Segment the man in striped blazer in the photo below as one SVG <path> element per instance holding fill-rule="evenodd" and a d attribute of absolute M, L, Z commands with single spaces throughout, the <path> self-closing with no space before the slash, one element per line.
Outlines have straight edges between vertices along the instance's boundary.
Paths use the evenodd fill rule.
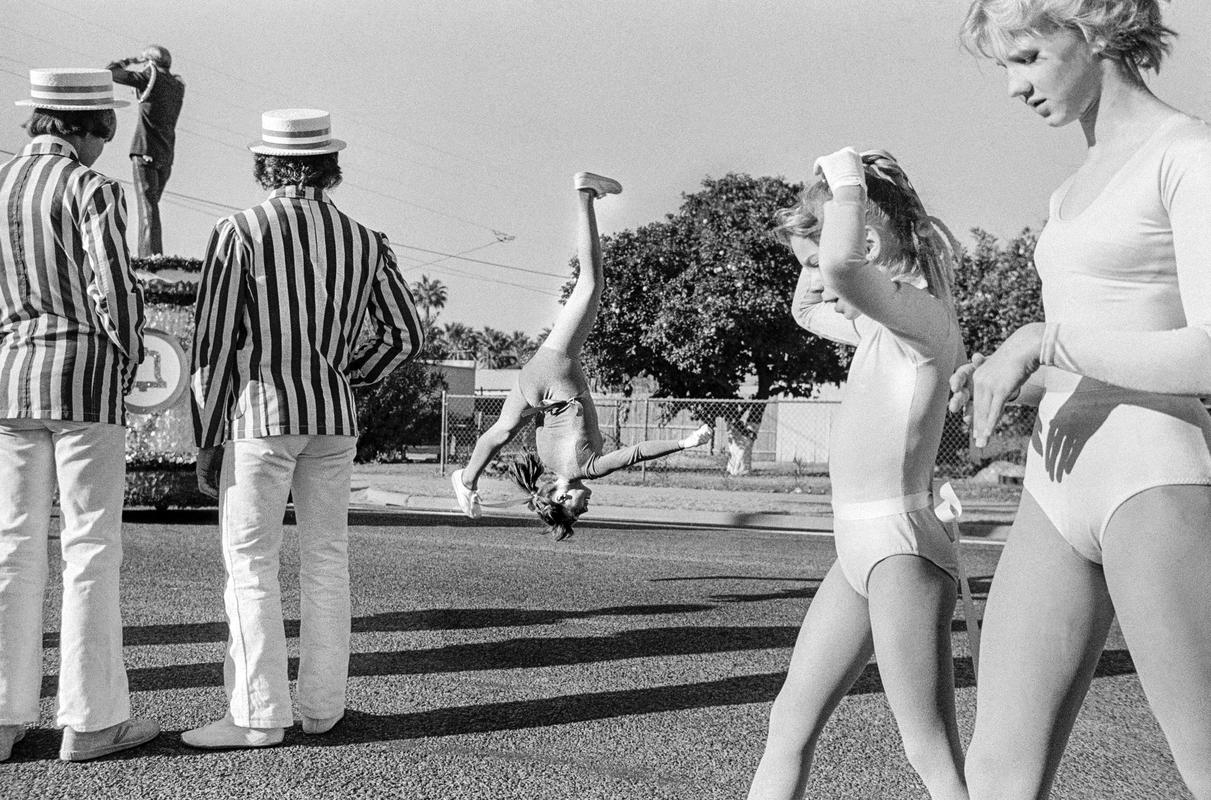
<path fill-rule="evenodd" d="M 61 512 L 60 550 L 64 561 L 57 724 L 64 728 L 60 757 L 69 761 L 87 760 L 141 744 L 159 733 L 155 722 L 130 718 L 129 691 L 123 662 L 119 591 L 125 464 L 124 396 L 130 391 L 143 352 L 144 300 L 127 255 L 125 202 L 119 185 L 90 169 L 116 130 L 112 81 L 108 71 L 43 69 L 30 71 L 31 98 L 17 104 L 35 107 L 26 128 L 33 140 L 0 170 L 0 208 L 4 209 L 8 231 L 0 237 L 0 760 L 7 759 L 29 723 L 37 722 L 41 684 L 43 595 L 48 572 L 47 551 L 52 495 L 57 485 Z"/>
<path fill-rule="evenodd" d="M 261 142 L 252 145 L 255 178 L 272 193 L 264 203 L 219 221 L 208 245 L 198 296 L 192 372 L 199 487 L 219 497 L 221 537 L 227 575 L 224 598 L 231 634 L 224 664 L 228 711 L 224 718 L 181 735 L 184 743 L 201 748 L 263 747 L 278 744 L 293 721 L 278 578 L 283 511 L 293 491 L 300 555 L 301 624 L 298 695 L 304 733 L 328 732 L 344 715 L 350 629 L 347 521 L 352 466 L 358 429 L 352 387 L 374 384 L 421 350 L 423 327 L 386 237 L 339 212 L 325 192 L 341 181 L 337 153 L 345 144 L 331 137 L 328 112 L 290 108 L 263 114 Z M 370 331 L 359 338 L 368 314 Z"/>

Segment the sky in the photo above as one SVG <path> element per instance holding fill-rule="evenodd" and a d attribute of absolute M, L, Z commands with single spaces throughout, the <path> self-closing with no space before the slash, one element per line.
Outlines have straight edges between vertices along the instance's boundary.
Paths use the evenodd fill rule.
<path fill-rule="evenodd" d="M 1077 126 L 1051 130 L 1019 101 L 1008 99 L 1002 70 L 961 50 L 957 35 L 966 0 L 459 0 L 249 0 L 223 3 L 206 0 L 0 0 L 0 94 L 17 101 L 27 96 L 29 67 L 103 65 L 155 43 L 168 47 L 187 87 L 169 193 L 162 205 L 165 251 L 199 258 L 216 218 L 264 199 L 253 179 L 247 144 L 259 137 L 261 110 L 313 106 L 331 111 L 334 134 L 350 144 L 340 157 L 346 181 L 331 194 L 339 208 L 390 237 L 408 279 L 439 278 L 450 292 L 439 320 L 535 334 L 552 323 L 576 239 L 572 174 L 585 169 L 618 178 L 625 192 L 597 204 L 603 234 L 660 220 L 706 177 L 739 171 L 801 181 L 817 156 L 847 145 L 888 149 L 902 162 L 929 209 L 967 242 L 974 226 L 1005 238 L 1045 220 L 1048 194 L 1081 162 L 1085 143 Z M 1181 34 L 1153 86 L 1161 98 L 1195 116 L 1211 118 L 1211 7 L 1193 0 L 1167 4 L 1165 21 Z M 127 146 L 137 117 L 133 106 L 119 110 L 119 133 L 95 168 L 129 181 Z M 26 109 L 0 103 L 0 148 L 13 151 L 24 144 Z"/>

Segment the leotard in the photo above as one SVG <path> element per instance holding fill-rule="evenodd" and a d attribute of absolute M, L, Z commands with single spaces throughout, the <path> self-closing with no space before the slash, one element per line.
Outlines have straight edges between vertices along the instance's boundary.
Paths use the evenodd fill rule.
<path fill-rule="evenodd" d="M 1179 484 L 1211 484 L 1211 419 L 1193 393 L 1211 390 L 1211 185 L 1211 131 L 1200 121 L 1177 113 L 1158 128 L 1083 211 L 1065 216 L 1064 200 L 1074 179 L 1070 178 L 1052 194 L 1049 219 L 1034 250 L 1052 351 L 1046 358 L 1057 366 L 1040 369 L 1044 391 L 1028 455 L 1024 486 L 1068 543 L 1086 559 L 1100 564 L 1104 531 L 1116 509 L 1132 496 L 1151 487 Z"/>
<path fill-rule="evenodd" d="M 829 442 L 829 470 L 833 494 L 834 532 L 839 564 L 851 587 L 865 597 L 871 570 L 883 559 L 896 554 L 913 554 L 927 559 L 952 576 L 957 578 L 957 561 L 953 542 L 932 511 L 931 491 L 933 470 L 944 424 L 950 375 L 966 359 L 957 320 L 944 303 L 920 287 L 898 282 L 879 306 L 880 323 L 864 314 L 851 322 L 836 312 L 832 304 L 823 303 L 818 270 L 802 270 L 791 313 L 800 326 L 832 340 L 856 347 L 847 380 L 845 397 L 832 423 Z M 830 227 L 844 214 L 864 216 L 864 207 L 834 201 L 826 204 L 820 259 L 826 260 Z M 831 258 L 865 263 L 865 251 L 856 248 Z"/>

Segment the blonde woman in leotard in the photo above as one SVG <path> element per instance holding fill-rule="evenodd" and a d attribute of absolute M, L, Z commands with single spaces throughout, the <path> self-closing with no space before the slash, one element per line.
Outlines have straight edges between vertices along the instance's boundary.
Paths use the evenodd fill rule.
<path fill-rule="evenodd" d="M 478 440 L 466 467 L 452 474 L 452 483 L 460 509 L 472 519 L 481 515 L 481 502 L 476 488 L 483 471 L 532 416 L 535 422 L 537 455 L 511 465 L 512 476 L 530 496 L 529 505 L 546 525 L 548 533 L 557 540 L 571 536 L 574 522 L 586 511 L 591 492 L 583 480 L 602 477 L 621 468 L 707 443 L 713 432 L 708 424 L 682 440 L 653 440 L 606 453 L 595 407 L 578 356 L 595 323 L 604 284 L 603 266 L 594 208 L 595 199 L 621 192 L 621 185 L 613 179 L 589 173 L 579 173 L 573 178 L 579 201 L 578 230 L 579 277 L 547 338 L 520 372 L 517 384 L 508 394 L 499 418 Z M 554 477 L 543 477 L 548 470 Z"/>
<path fill-rule="evenodd" d="M 880 150 L 860 155 L 848 148 L 816 162 L 825 179 L 809 185 L 797 206 L 780 213 L 779 236 L 791 246 L 803 267 L 791 311 L 800 325 L 820 335 L 857 348 L 849 371 L 845 397 L 831 429 L 829 453 L 837 558 L 808 607 L 784 684 L 771 709 L 768 741 L 749 793 L 750 800 L 789 800 L 803 796 L 815 745 L 827 721 L 874 654 L 909 760 L 935 800 L 966 800 L 962 751 L 956 722 L 950 628 L 956 599 L 957 562 L 955 545 L 932 510 L 931 483 L 946 411 L 948 378 L 965 357 L 950 289 L 956 246 L 943 225 L 927 214 L 898 162 Z"/>
<path fill-rule="evenodd" d="M 972 798 L 1046 798 L 1115 614 L 1147 697 L 1170 745 L 1176 765 L 1195 798 L 1211 797 L 1211 420 L 1197 396 L 1211 394 L 1211 127 L 1159 101 L 1140 73 L 1159 66 L 1171 35 L 1154 0 L 980 0 L 972 5 L 963 31 L 970 45 L 1004 66 L 1011 96 L 1022 101 L 1054 128 L 1078 122 L 1089 146 L 1084 163 L 1051 197 L 1050 217 L 1035 247 L 1046 321 L 1019 328 L 986 360 L 978 356 L 954 377 L 954 409 L 965 405 L 974 380 L 973 427 L 977 445 L 986 442 L 1007 398 L 1038 402 L 1038 424 L 1028 453 L 1022 502 L 989 595 L 968 774 Z"/>

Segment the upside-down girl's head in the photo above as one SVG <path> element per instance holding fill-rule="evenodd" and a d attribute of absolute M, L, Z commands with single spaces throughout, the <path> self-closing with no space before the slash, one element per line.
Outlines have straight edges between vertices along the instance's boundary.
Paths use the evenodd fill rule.
<path fill-rule="evenodd" d="M 545 470 L 541 461 L 531 452 L 510 464 L 509 471 L 515 482 L 530 495 L 529 506 L 547 526 L 546 533 L 558 542 L 573 535 L 573 526 L 587 505 L 590 490 L 578 481 L 544 477 Z"/>
<path fill-rule="evenodd" d="M 862 152 L 867 197 L 866 208 L 866 224 L 878 234 L 881 245 L 873 261 L 883 269 L 891 279 L 920 285 L 938 298 L 950 303 L 954 269 L 960 247 L 942 221 L 929 215 L 904 171 L 894 157 L 881 149 Z M 804 237 L 818 243 L 822 224 L 822 208 L 832 197 L 832 192 L 822 177 L 807 185 L 795 206 L 778 211 L 773 235 L 789 247 L 793 238 Z"/>

